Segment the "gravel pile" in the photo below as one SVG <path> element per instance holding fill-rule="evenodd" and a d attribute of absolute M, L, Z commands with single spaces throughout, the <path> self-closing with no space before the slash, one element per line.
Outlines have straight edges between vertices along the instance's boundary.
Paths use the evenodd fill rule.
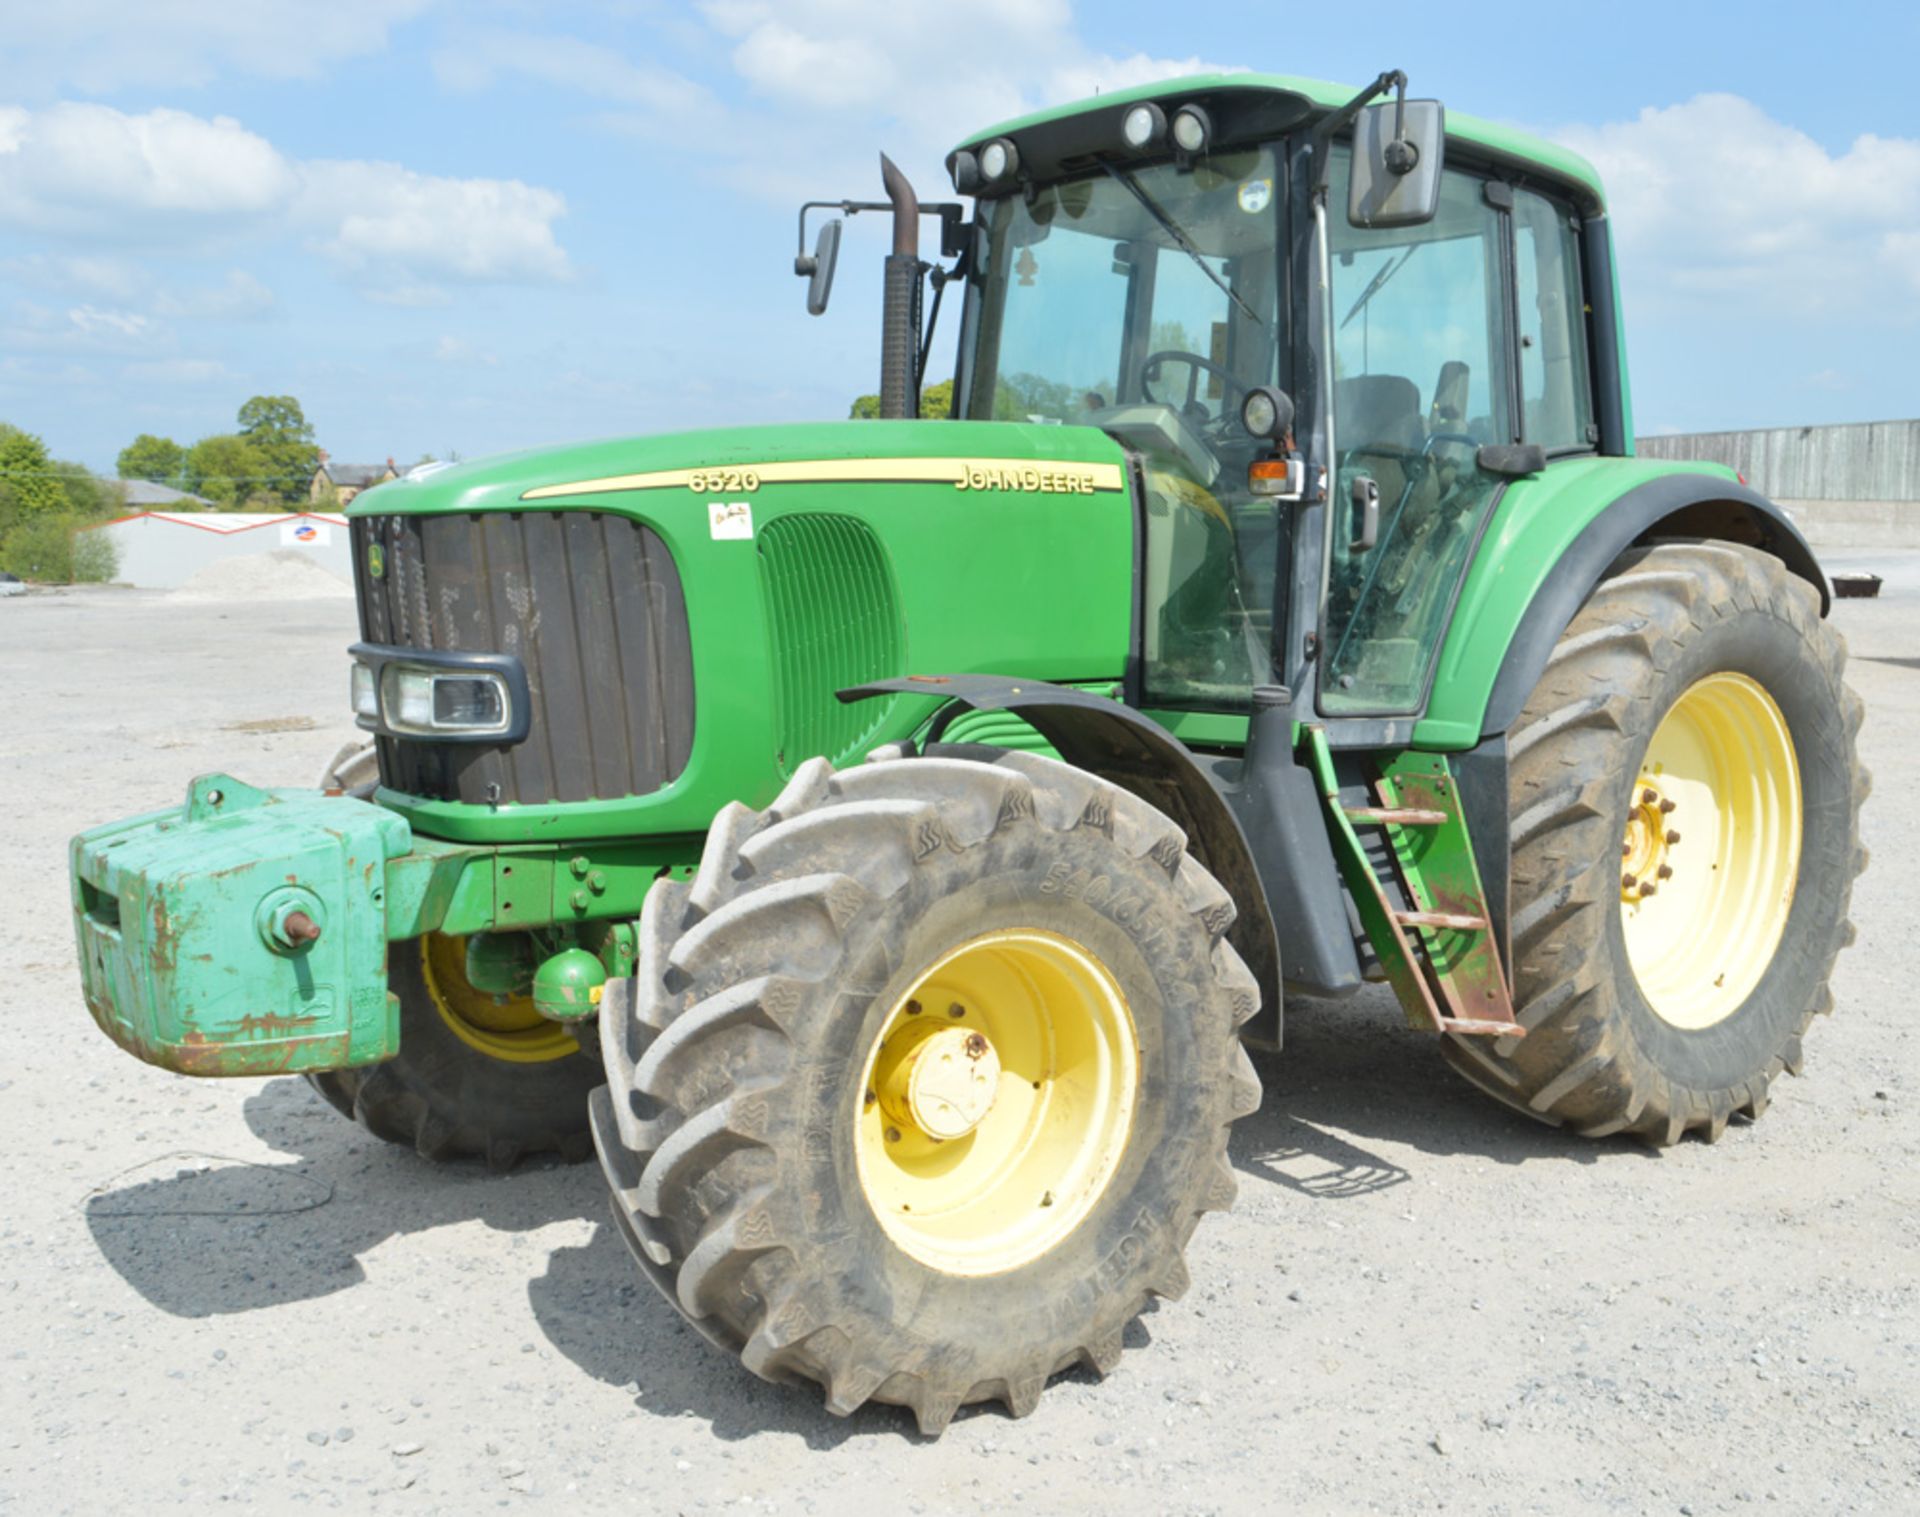
<path fill-rule="evenodd" d="M 246 556 L 210 561 L 171 592 L 172 598 L 195 601 L 224 600 L 273 600 L 351 597 L 352 585 L 317 563 L 301 550 L 284 548 Z"/>

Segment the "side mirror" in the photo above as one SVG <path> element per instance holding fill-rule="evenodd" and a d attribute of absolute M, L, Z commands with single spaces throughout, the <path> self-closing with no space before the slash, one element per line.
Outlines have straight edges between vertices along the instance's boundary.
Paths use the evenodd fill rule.
<path fill-rule="evenodd" d="M 822 315 L 828 306 L 844 222 L 842 218 L 831 218 L 820 226 L 813 255 L 796 257 L 794 268 L 796 275 L 810 279 L 807 295 L 807 311 L 814 316 Z"/>
<path fill-rule="evenodd" d="M 1444 154 L 1444 105 L 1437 100 L 1391 102 L 1366 107 L 1356 115 L 1348 214 L 1351 225 L 1364 228 L 1394 228 L 1420 225 L 1432 221 L 1438 210 Z"/>

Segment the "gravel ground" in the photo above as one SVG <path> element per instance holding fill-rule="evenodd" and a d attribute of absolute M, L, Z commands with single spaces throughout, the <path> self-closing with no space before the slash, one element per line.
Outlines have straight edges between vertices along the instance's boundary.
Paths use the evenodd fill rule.
<path fill-rule="evenodd" d="M 1920 1314 L 1916 1314 L 1920 1121 L 1913 1001 L 1920 960 L 1895 880 L 1920 843 L 1901 800 L 1920 762 L 1920 554 L 1837 555 L 1891 572 L 1881 600 L 1840 604 L 1870 718 L 1862 741 L 1879 783 L 1865 826 L 1877 863 L 1855 898 L 1860 941 L 1838 970 L 1839 1017 L 1813 1030 L 1805 1078 L 1783 1082 L 1764 1121 L 1662 1153 L 1564 1136 L 1506 1113 L 1458 1082 L 1383 996 L 1292 1008 L 1286 1055 L 1262 1061 L 1266 1106 L 1236 1129 L 1239 1206 L 1203 1227 L 1192 1250 L 1194 1291 L 1144 1317 L 1115 1376 L 1064 1376 L 1023 1423 L 980 1409 L 928 1444 L 890 1407 L 836 1421 L 806 1395 L 760 1383 L 707 1347 L 639 1277 L 609 1225 L 595 1168 L 437 1169 L 365 1136 L 293 1079 L 193 1082 L 138 1065 L 93 1030 L 78 996 L 66 905 L 64 840 L 79 827 L 177 801 L 190 776 L 221 766 L 255 783 L 308 783 L 344 734 L 350 603 L 194 604 L 126 590 L 31 595 L 0 603 L 0 794 L 1 986 L 9 1039 L 0 1074 L 9 1199 L 0 1233 L 0 1511 L 39 1514 L 249 1505 L 405 1513 L 540 1510 L 831 1512 L 861 1501 L 932 1514 L 993 1510 L 1630 1512 L 1910 1512 L 1920 1505 Z"/>

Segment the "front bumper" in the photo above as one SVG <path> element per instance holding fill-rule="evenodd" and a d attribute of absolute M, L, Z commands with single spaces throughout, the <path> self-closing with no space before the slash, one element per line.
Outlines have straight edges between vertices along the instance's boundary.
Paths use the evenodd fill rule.
<path fill-rule="evenodd" d="M 434 932 L 463 937 L 482 932 L 531 932 L 542 955 L 582 946 L 599 955 L 610 976 L 633 972 L 635 919 L 647 891 L 662 872 L 690 873 L 701 846 L 699 837 L 488 847 L 421 837 L 392 809 L 347 795 L 295 789 L 258 790 L 224 774 L 194 780 L 184 807 L 103 825 L 74 838 L 70 848 L 72 903 L 84 996 L 95 1022 L 119 1046 L 148 1063 L 195 1076 L 248 1076 L 321 1071 L 379 1062 L 399 1049 L 398 1007 L 387 988 L 387 944 Z"/>
<path fill-rule="evenodd" d="M 384 1060 L 398 1048 L 398 1010 L 386 987 L 386 864 L 411 848 L 410 828 L 394 813 L 350 797 L 297 790 L 259 791 L 221 774 L 195 780 L 184 808 L 108 824 L 75 837 L 70 854 L 73 907 L 84 995 L 97 1025 L 120 1046 L 145 1061 L 189 1075 L 263 1075 L 345 1067 Z M 287 932 L 286 919 L 298 910 L 319 930 L 311 940 Z"/>

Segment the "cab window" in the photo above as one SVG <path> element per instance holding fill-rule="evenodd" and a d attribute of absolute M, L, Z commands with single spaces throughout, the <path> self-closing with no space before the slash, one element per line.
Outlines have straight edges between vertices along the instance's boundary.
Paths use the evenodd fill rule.
<path fill-rule="evenodd" d="M 1576 222 L 1568 209 L 1556 201 L 1527 190 L 1515 190 L 1513 222 L 1523 424 L 1522 437 L 1551 451 L 1581 450 L 1593 447 L 1598 439 L 1593 412 L 1585 307 Z"/>
<path fill-rule="evenodd" d="M 1419 709 L 1457 583 L 1498 482 L 1477 468 L 1478 447 L 1514 439 L 1511 308 L 1506 278 L 1507 220 L 1487 199 L 1482 178 L 1449 168 L 1434 221 L 1418 227 L 1380 230 L 1353 227 L 1339 211 L 1329 217 L 1334 435 L 1337 468 L 1330 532 L 1320 706 L 1330 714 L 1399 714 Z M 1334 159 L 1332 207 L 1344 208 L 1351 154 L 1341 149 Z M 1366 545 L 1355 490 L 1377 498 L 1376 538 Z"/>

